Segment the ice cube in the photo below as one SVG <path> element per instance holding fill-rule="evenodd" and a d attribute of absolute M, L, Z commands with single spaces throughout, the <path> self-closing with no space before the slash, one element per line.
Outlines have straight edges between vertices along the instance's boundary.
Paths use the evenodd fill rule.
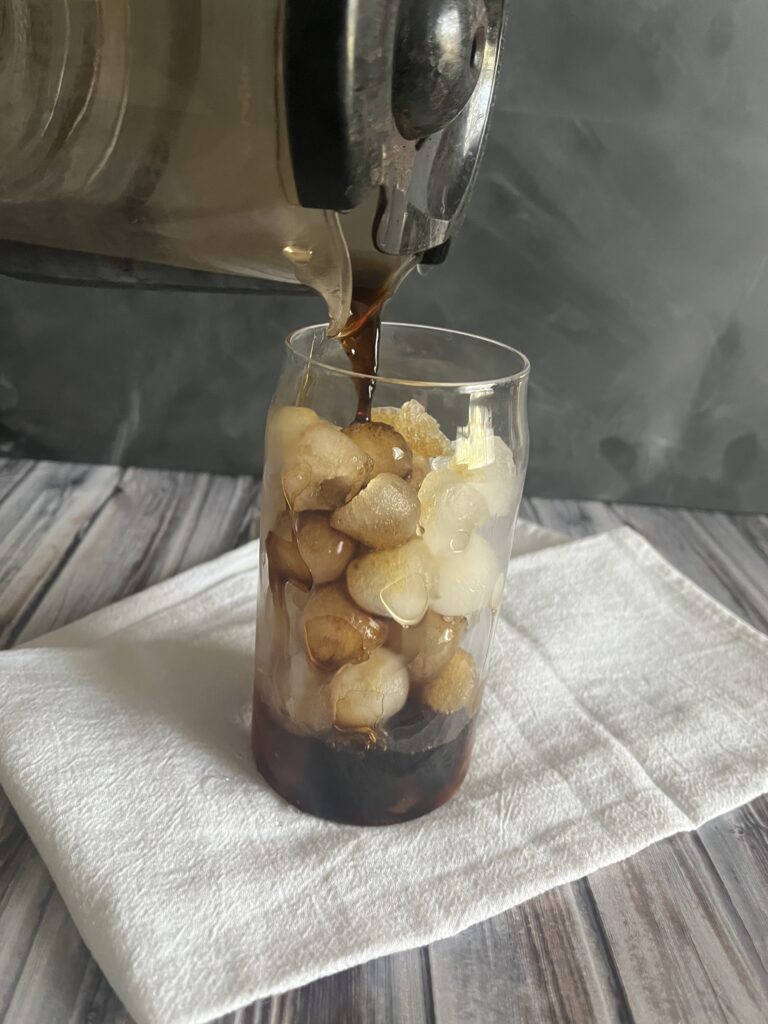
<path fill-rule="evenodd" d="M 472 465 L 460 461 L 461 448 L 457 448 L 457 454 L 451 466 L 484 497 L 492 517 L 511 514 L 516 497 L 517 479 L 513 455 L 510 449 L 500 437 L 493 435 L 486 445 L 477 447 L 485 452 L 484 458 L 488 461 L 481 465 L 477 457 Z"/>
<path fill-rule="evenodd" d="M 309 408 L 298 406 L 278 406 L 270 409 L 267 420 L 265 435 L 265 443 L 267 459 L 282 462 L 292 451 L 305 431 L 320 421 L 316 412 Z"/>
<path fill-rule="evenodd" d="M 459 649 L 439 674 L 423 686 L 419 692 L 423 701 L 435 711 L 441 714 L 452 714 L 463 709 L 474 710 L 480 694 L 479 678 L 474 660 L 466 651 Z"/>
<path fill-rule="evenodd" d="M 287 670 L 287 678 L 285 682 L 285 711 L 295 726 L 304 731 L 315 733 L 323 733 L 333 726 L 333 707 L 328 677 L 323 675 L 307 661 L 304 652 L 292 655 Z"/>
<path fill-rule="evenodd" d="M 358 493 L 370 477 L 374 461 L 339 429 L 324 421 L 320 421 L 307 429 L 286 458 L 282 474 L 282 484 L 286 500 L 294 512 L 310 510 L 333 510 Z"/>
<path fill-rule="evenodd" d="M 440 555 L 461 552 L 468 546 L 473 530 L 489 516 L 488 504 L 481 492 L 466 480 L 464 475 L 454 470 L 445 468 L 436 470 L 428 474 L 419 490 L 421 513 L 420 521 L 424 531 L 423 538 L 433 555 Z"/>
<path fill-rule="evenodd" d="M 414 488 L 394 474 L 382 473 L 371 480 L 369 484 L 345 505 L 337 509 L 331 516 L 330 522 L 333 527 L 358 540 L 367 547 L 378 549 L 398 547 L 415 536 L 420 514 L 419 498 Z"/>
<path fill-rule="evenodd" d="M 266 455 L 262 490 L 261 511 L 261 520 L 265 530 L 271 529 L 279 515 L 286 508 L 281 479 L 283 463 L 286 458 L 295 447 L 300 437 L 308 428 L 319 421 L 319 417 L 312 409 L 296 406 L 281 406 L 271 408 L 267 419 L 265 449 Z"/>
<path fill-rule="evenodd" d="M 409 677 L 403 658 L 384 647 L 377 649 L 365 662 L 343 667 L 333 676 L 330 685 L 334 724 L 341 729 L 371 729 L 398 712 L 406 703 L 409 690 Z"/>
<path fill-rule="evenodd" d="M 267 536 L 265 545 L 269 568 L 270 578 L 284 581 L 290 580 L 301 586 L 308 587 L 312 584 L 312 578 L 308 567 L 302 558 L 292 531 L 288 515 L 284 512 L 278 519 L 274 527 Z"/>
<path fill-rule="evenodd" d="M 394 407 L 383 407 L 375 408 L 372 413 L 372 421 L 387 423 L 402 435 L 414 454 L 429 458 L 444 455 L 450 455 L 452 451 L 450 443 L 437 422 L 417 400 L 411 399 L 398 408 Z"/>
<path fill-rule="evenodd" d="M 348 663 L 355 663 L 365 660 L 367 656 L 361 634 L 346 620 L 333 616 L 318 616 L 308 620 L 305 624 L 305 638 L 307 652 L 313 663 L 323 670 L 333 671 Z"/>
<path fill-rule="evenodd" d="M 411 682 L 419 684 L 427 682 L 441 672 L 452 658 L 466 629 L 467 621 L 464 617 L 442 616 L 430 609 L 418 625 L 410 627 L 393 626 L 389 642 L 391 648 L 402 655 L 407 665 Z"/>
<path fill-rule="evenodd" d="M 400 433 L 388 424 L 382 423 L 369 422 L 365 423 L 355 423 L 344 429 L 344 433 L 349 437 L 365 452 L 373 459 L 374 464 L 372 472 L 373 476 L 383 473 L 391 473 L 403 478 L 408 477 L 412 470 L 413 456 L 410 448 Z"/>
<path fill-rule="evenodd" d="M 375 551 L 353 560 L 347 568 L 346 579 L 350 595 L 359 606 L 372 614 L 391 617 L 401 625 L 414 625 L 422 619 L 428 607 L 431 572 L 431 557 L 422 540 L 414 539 L 401 547 L 380 551 Z"/>
<path fill-rule="evenodd" d="M 350 537 L 336 530 L 331 526 L 328 515 L 316 511 L 301 514 L 297 532 L 297 544 L 300 555 L 307 566 L 315 583 L 322 584 L 335 580 L 343 573 L 355 552 L 356 544 Z"/>
<path fill-rule="evenodd" d="M 412 470 L 408 481 L 418 490 L 426 477 L 430 473 L 431 466 L 429 458 L 421 455 L 414 455 L 412 462 Z"/>
<path fill-rule="evenodd" d="M 349 662 L 357 662 L 366 658 L 387 640 L 389 626 L 358 608 L 350 598 L 343 583 L 337 582 L 314 589 L 303 611 L 302 620 L 308 655 L 316 665 L 331 670 Z"/>
<path fill-rule="evenodd" d="M 430 608 L 442 615 L 457 616 L 467 616 L 490 604 L 496 590 L 500 573 L 493 550 L 483 537 L 475 532 L 462 552 L 444 555 L 434 560 L 434 572 Z"/>

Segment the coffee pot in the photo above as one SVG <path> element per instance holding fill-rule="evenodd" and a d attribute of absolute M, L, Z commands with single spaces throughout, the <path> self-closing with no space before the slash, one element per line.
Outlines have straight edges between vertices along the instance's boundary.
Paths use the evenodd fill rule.
<path fill-rule="evenodd" d="M 0 0 L 0 272 L 33 279 L 115 286 L 273 291 L 300 284 L 316 290 L 327 302 L 332 333 L 349 315 L 352 281 L 390 290 L 413 265 L 440 262 L 461 220 L 476 175 L 492 100 L 504 15 L 502 0 L 61 0 Z"/>

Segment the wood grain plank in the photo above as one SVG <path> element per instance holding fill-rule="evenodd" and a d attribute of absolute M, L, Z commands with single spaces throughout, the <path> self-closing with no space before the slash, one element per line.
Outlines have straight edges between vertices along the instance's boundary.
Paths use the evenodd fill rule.
<path fill-rule="evenodd" d="M 621 526 L 622 521 L 609 503 L 553 499 L 524 498 L 521 504 L 521 515 L 550 528 L 564 533 L 574 538 L 584 537 Z"/>
<path fill-rule="evenodd" d="M 36 463 L 31 460 L 15 460 L 5 459 L 0 461 L 0 504 L 7 497 L 14 488 L 18 486 L 20 482 L 34 470 Z"/>
<path fill-rule="evenodd" d="M 251 478 L 212 477 L 207 475 L 126 470 L 111 497 L 70 556 L 66 567 L 49 587 L 18 635 L 18 641 L 27 641 L 235 547 L 250 517 L 257 490 Z"/>
<path fill-rule="evenodd" d="M 22 1021 L 66 1020 L 71 1018 L 91 957 L 83 943 L 57 890 L 53 888 L 46 903 L 33 939 L 26 953 L 22 969 L 18 975 L 11 999 L 6 1010 L 6 1018 L 10 1021 Z"/>
<path fill-rule="evenodd" d="M 313 983 L 270 1000 L 262 1001 L 261 1010 L 265 1012 L 269 1003 L 270 1024 L 296 1024 L 306 1022 L 314 1024 L 357 1024 L 363 1020 L 368 1024 L 432 1024 L 430 979 L 425 967 L 425 957 L 422 951 L 416 950 L 378 959 Z"/>
<path fill-rule="evenodd" d="M 768 559 L 768 515 L 736 515 L 729 517 L 735 529 L 742 534 L 745 538 L 759 553 L 763 558 Z"/>
<path fill-rule="evenodd" d="M 768 551 L 768 520 L 757 516 L 748 531 L 738 530 L 733 518 L 720 513 L 691 513 L 691 543 L 706 554 L 713 572 L 728 594 L 734 608 L 747 621 L 759 629 L 768 632 L 768 561 L 763 550 Z"/>
<path fill-rule="evenodd" d="M 0 809 L 0 936 L 0 1020 L 14 1020 L 6 1013 L 12 1002 L 17 985 L 34 944 L 47 906 L 55 892 L 53 883 L 5 798 Z"/>
<path fill-rule="evenodd" d="M 611 960 L 581 883 L 574 883 L 549 892 L 448 940 L 430 946 L 436 1023 L 464 1021 L 468 1024 L 483 1024 L 487 1021 L 507 1021 L 513 1024 L 570 1024 L 576 1020 L 600 1024 L 630 1021 L 624 992 L 613 970 Z"/>
<path fill-rule="evenodd" d="M 758 957 L 744 925 L 724 893 L 723 884 L 694 836 L 680 835 L 654 845 L 623 862 L 594 873 L 588 881 L 625 989 L 633 1019 L 640 1024 L 655 1024 L 660 1021 L 695 1021 L 699 1024 L 729 1024 L 764 1024 L 768 1002 L 768 973 Z"/>
<path fill-rule="evenodd" d="M 746 928 L 763 967 L 768 971 L 768 797 L 764 796 L 750 803 L 704 825 L 698 832 L 698 837 L 719 875 L 735 910 Z"/>
<path fill-rule="evenodd" d="M 3 596 L 0 611 L 0 647 L 13 643 L 34 613 L 57 574 L 61 572 L 72 552 L 112 495 L 122 472 L 108 467 L 93 468 L 41 463 L 14 488 L 0 506 L 0 592 Z"/>

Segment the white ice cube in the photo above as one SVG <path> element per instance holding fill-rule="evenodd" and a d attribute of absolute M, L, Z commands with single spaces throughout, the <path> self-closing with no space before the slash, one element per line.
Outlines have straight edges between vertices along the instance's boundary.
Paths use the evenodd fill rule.
<path fill-rule="evenodd" d="M 510 449 L 500 437 L 494 435 L 478 448 L 472 464 L 460 461 L 461 447 L 457 446 L 457 453 L 451 466 L 472 486 L 483 496 L 492 517 L 511 514 L 516 499 L 517 479 L 513 455 Z M 482 451 L 485 462 L 482 461 L 478 453 Z"/>
<path fill-rule="evenodd" d="M 366 661 L 341 668 L 333 677 L 330 685 L 334 722 L 341 729 L 365 729 L 372 728 L 394 715 L 405 705 L 409 690 L 409 679 L 404 659 L 386 648 L 378 648 Z"/>
<path fill-rule="evenodd" d="M 287 669 L 285 709 L 292 722 L 301 730 L 316 733 L 324 732 L 333 726 L 333 708 L 331 700 L 330 686 L 328 680 L 309 663 L 304 652 L 292 655 Z"/>
<path fill-rule="evenodd" d="M 271 408 L 267 420 L 265 436 L 267 458 L 271 461 L 282 463 L 295 447 L 304 432 L 319 421 L 319 417 L 312 409 L 299 406 L 279 406 Z"/>
<path fill-rule="evenodd" d="M 452 469 L 445 468 L 432 471 L 426 476 L 419 490 L 419 500 L 421 507 L 421 524 L 424 530 L 423 539 L 433 555 L 438 555 L 461 552 L 468 546 L 473 530 L 489 516 L 488 504 L 480 490 L 467 481 L 466 475 Z"/>
<path fill-rule="evenodd" d="M 475 532 L 462 552 L 444 555 L 434 560 L 434 572 L 430 608 L 442 615 L 453 616 L 468 616 L 491 603 L 504 583 L 493 550 L 483 537 Z"/>

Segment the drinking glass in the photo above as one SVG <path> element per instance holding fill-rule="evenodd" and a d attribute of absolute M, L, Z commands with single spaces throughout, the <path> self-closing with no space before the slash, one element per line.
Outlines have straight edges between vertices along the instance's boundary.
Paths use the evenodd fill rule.
<path fill-rule="evenodd" d="M 419 817 L 442 804 L 456 791 L 468 770 L 489 650 L 501 599 L 527 462 L 526 390 L 530 366 L 525 356 L 501 342 L 441 328 L 391 323 L 382 325 L 379 371 L 372 379 L 352 372 L 341 345 L 320 325 L 299 329 L 287 339 L 284 363 L 267 421 L 261 520 L 261 555 L 252 736 L 254 759 L 263 776 L 280 795 L 304 811 L 340 822 L 380 826 Z M 358 388 L 375 385 L 370 422 L 354 422 Z"/>

